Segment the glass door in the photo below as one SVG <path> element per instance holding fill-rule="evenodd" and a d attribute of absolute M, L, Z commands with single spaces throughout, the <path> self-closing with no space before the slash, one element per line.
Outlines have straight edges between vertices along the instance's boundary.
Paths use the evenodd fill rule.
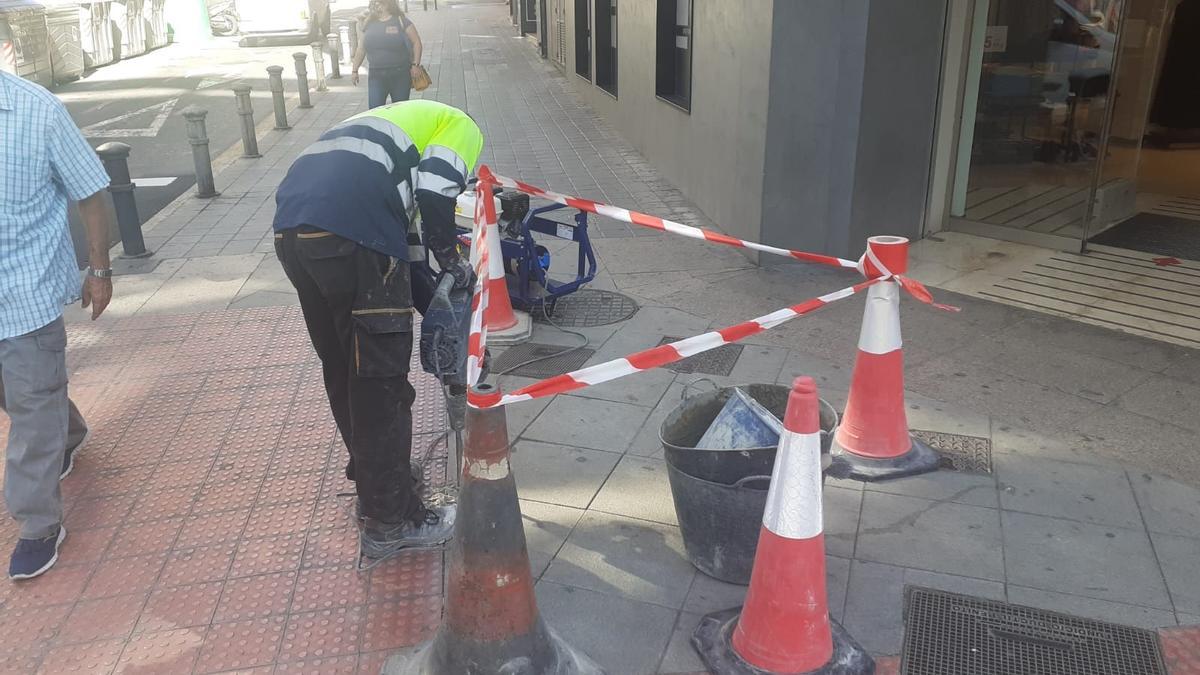
<path fill-rule="evenodd" d="M 951 228 L 993 237 L 1070 250 L 1081 250 L 1096 191 L 1113 90 L 1115 56 L 1125 0 L 975 0 L 970 51 L 966 77 L 961 134 L 951 204 Z"/>

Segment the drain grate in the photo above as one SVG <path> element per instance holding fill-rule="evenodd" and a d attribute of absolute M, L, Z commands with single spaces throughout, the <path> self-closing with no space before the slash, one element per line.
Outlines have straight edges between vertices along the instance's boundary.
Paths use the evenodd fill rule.
<path fill-rule="evenodd" d="M 527 342 L 510 347 L 494 361 L 491 372 L 502 373 L 531 359 L 544 359 L 520 367 L 506 374 L 516 376 L 542 379 L 559 375 L 579 369 L 596 351 L 592 349 L 582 348 L 567 352 L 571 348 L 566 346 Z"/>
<path fill-rule="evenodd" d="M 923 442 L 942 455 L 941 468 L 960 472 L 992 474 L 992 452 L 990 439 L 958 434 L 918 430 L 913 430 L 912 434 L 914 438 Z"/>
<path fill-rule="evenodd" d="M 902 657 L 903 675 L 1131 675 L 1167 675 L 1157 636 L 1154 632 L 974 597 L 915 587 L 905 587 L 905 633 Z"/>
<path fill-rule="evenodd" d="M 742 344 L 729 344 L 685 358 L 678 362 L 663 367 L 680 374 L 703 374 L 729 377 L 744 348 Z M 660 346 L 683 339 L 682 337 L 664 336 L 658 344 Z"/>
<path fill-rule="evenodd" d="M 582 289 L 558 299 L 549 318 L 555 324 L 566 327 L 581 328 L 608 325 L 628 320 L 640 309 L 634 299 L 619 293 L 595 289 Z M 531 311 L 535 321 L 546 322 L 540 310 Z"/>

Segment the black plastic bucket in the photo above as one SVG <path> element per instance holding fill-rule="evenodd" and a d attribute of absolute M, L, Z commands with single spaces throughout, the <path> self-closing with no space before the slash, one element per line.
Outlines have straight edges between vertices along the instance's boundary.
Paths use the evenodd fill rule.
<path fill-rule="evenodd" d="M 745 585 L 749 583 L 771 474 L 774 466 L 776 447 L 718 450 L 694 448 L 732 394 L 733 386 L 685 398 L 665 419 L 660 430 L 673 498 L 688 558 L 696 568 L 708 575 L 726 582 Z M 738 386 L 779 418 L 783 419 L 790 389 L 782 385 L 750 384 Z M 827 456 L 838 421 L 837 412 L 828 402 L 820 400 L 821 452 Z"/>

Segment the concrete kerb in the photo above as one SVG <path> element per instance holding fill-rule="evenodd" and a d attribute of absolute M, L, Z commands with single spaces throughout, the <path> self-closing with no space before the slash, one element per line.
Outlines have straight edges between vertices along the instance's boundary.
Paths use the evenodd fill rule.
<path fill-rule="evenodd" d="M 174 215 L 184 203 L 197 198 L 193 189 L 189 188 L 160 210 L 142 225 L 143 233 L 150 232 L 161 223 Z M 242 158 L 242 142 L 240 138 L 233 142 L 212 161 L 213 175 L 218 178 L 228 168 Z M 290 132 L 291 130 L 274 130 L 274 116 L 268 115 L 256 125 L 256 135 L 263 136 L 273 132 L 281 134 Z M 299 110 L 299 93 L 287 97 L 288 115 L 290 120 Z M 118 242 L 109 248 L 111 257 L 116 261 L 122 243 Z M 138 269 L 141 265 L 133 265 L 131 270 L 124 272 L 126 274 L 134 274 L 153 269 L 157 263 L 150 265 L 148 270 Z"/>

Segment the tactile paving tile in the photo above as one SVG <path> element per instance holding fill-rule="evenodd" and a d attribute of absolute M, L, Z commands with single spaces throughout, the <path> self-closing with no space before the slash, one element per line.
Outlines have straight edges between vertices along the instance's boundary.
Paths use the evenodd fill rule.
<path fill-rule="evenodd" d="M 346 565 L 357 564 L 358 556 L 358 532 L 348 520 L 343 526 L 333 529 L 321 529 L 308 532 L 302 559 L 302 567 L 307 568 L 334 565 Z"/>
<path fill-rule="evenodd" d="M 279 661 L 292 661 L 350 654 L 357 652 L 363 615 L 362 607 L 345 607 L 290 615 L 279 652 Z"/>
<path fill-rule="evenodd" d="M 110 672 L 117 663 L 125 647 L 125 640 L 118 638 L 82 644 L 75 644 L 57 647 L 48 651 L 42 662 L 39 672 L 50 673 L 74 673 L 89 674 Z"/>
<path fill-rule="evenodd" d="M 185 673 L 190 672 L 204 642 L 205 630 L 186 628 L 157 632 L 152 632 L 135 635 L 127 644 L 118 663 L 118 670 L 122 672 L 165 672 Z"/>
<path fill-rule="evenodd" d="M 232 543 L 224 543 L 211 546 L 174 550 L 168 557 L 158 581 L 159 587 L 172 587 L 225 579 L 227 575 L 237 547 Z"/>
<path fill-rule="evenodd" d="M 1168 672 L 1172 675 L 1200 675 L 1200 626 L 1180 626 L 1182 627 L 1163 628 L 1158 631 Z"/>
<path fill-rule="evenodd" d="M 364 604 L 368 598 L 369 576 L 357 572 L 355 565 L 336 565 L 336 566 L 308 568 L 301 570 L 291 609 L 292 613 L 315 611 Z"/>
<path fill-rule="evenodd" d="M 363 652 L 398 649 L 414 645 L 432 637 L 441 621 L 442 597 L 438 594 L 370 604 L 366 606 L 366 614 L 363 628 L 361 648 Z"/>
<path fill-rule="evenodd" d="M 282 636 L 285 622 L 284 617 L 270 617 L 266 618 L 218 624 L 214 624 L 205 638 L 195 667 L 197 671 L 206 673 L 250 668 L 273 663 Z"/>
<path fill-rule="evenodd" d="M 125 557 L 114 557 L 110 555 L 98 564 L 82 595 L 82 599 L 96 599 L 125 594 L 148 592 L 152 587 L 167 558 L 164 554 L 157 553 Z M 109 553 L 114 550 L 110 546 Z"/>
<path fill-rule="evenodd" d="M 258 618 L 287 613 L 296 583 L 297 576 L 296 572 L 281 572 L 228 580 L 213 618 L 214 623 Z"/>
<path fill-rule="evenodd" d="M 442 578 L 443 552 L 441 548 L 424 549 L 408 551 L 381 563 L 371 570 L 369 592 L 371 601 L 399 600 L 422 595 L 440 595 L 442 591 Z"/>
<path fill-rule="evenodd" d="M 293 571 L 299 569 L 305 544 L 305 534 L 298 533 L 251 540 L 242 540 L 239 544 L 229 575 L 232 578 L 284 571 Z"/>
<path fill-rule="evenodd" d="M 314 509 L 314 504 L 307 501 L 278 504 L 268 504 L 256 506 L 251 512 L 243 534 L 246 539 L 263 538 L 307 531 L 312 525 Z"/>
<path fill-rule="evenodd" d="M 189 627 L 206 627 L 212 620 L 224 587 L 223 582 L 217 581 L 183 586 L 157 589 L 151 593 L 138 624 L 135 628 L 135 634 Z"/>

